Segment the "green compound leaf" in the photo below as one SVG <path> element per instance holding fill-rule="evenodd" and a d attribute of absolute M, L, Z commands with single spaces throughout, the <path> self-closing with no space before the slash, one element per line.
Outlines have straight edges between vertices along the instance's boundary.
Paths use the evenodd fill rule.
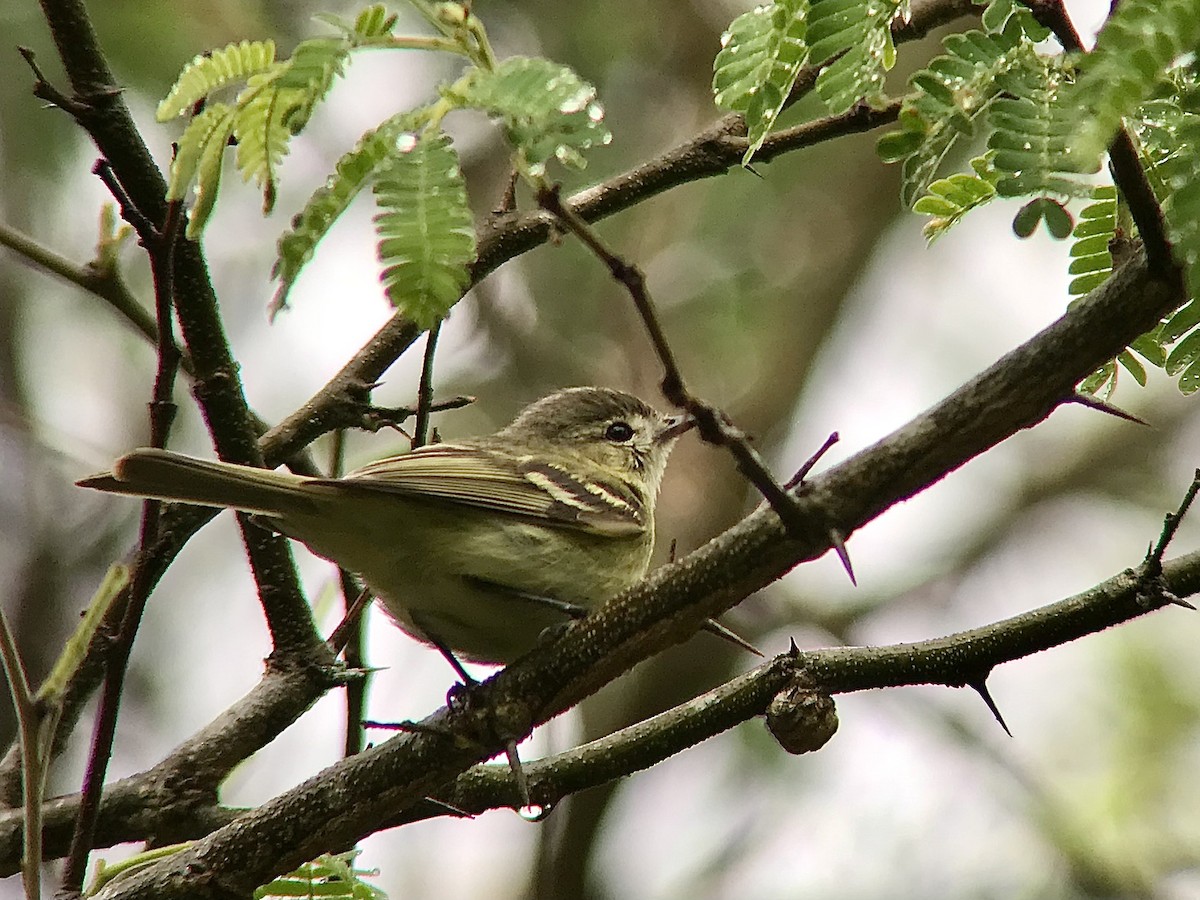
<path fill-rule="evenodd" d="M 1119 238 L 1118 220 L 1119 206 L 1116 188 L 1110 185 L 1095 187 L 1092 191 L 1092 202 L 1080 212 L 1079 221 L 1074 230 L 1069 273 L 1074 276 L 1069 288 L 1070 294 L 1078 298 L 1103 284 L 1112 275 L 1113 263 L 1111 248 Z M 1079 385 L 1082 392 L 1110 396 L 1116 389 L 1120 369 L 1124 369 L 1142 386 L 1146 385 L 1147 375 L 1142 360 L 1157 368 L 1167 368 L 1168 358 L 1167 348 L 1175 338 L 1169 333 L 1169 319 L 1149 332 L 1138 337 L 1124 351 Z"/>
<path fill-rule="evenodd" d="M 356 196 L 371 183 L 380 168 L 396 151 L 397 143 L 402 136 L 414 137 L 424 123 L 423 110 L 392 116 L 375 129 L 365 134 L 353 148 L 341 157 L 325 184 L 313 193 L 301 211 L 293 219 L 290 228 L 278 240 L 278 255 L 271 274 L 281 282 L 268 309 L 272 317 L 286 306 L 289 294 L 302 269 L 311 259 L 319 243 Z"/>
<path fill-rule="evenodd" d="M 1104 282 L 1112 272 L 1113 261 L 1110 249 L 1111 242 L 1116 238 L 1117 197 L 1115 188 L 1110 185 L 1093 188 L 1092 195 L 1094 202 L 1083 209 L 1073 233 L 1074 241 L 1070 250 L 1071 263 L 1069 273 L 1078 276 L 1072 280 L 1068 289 L 1070 296 L 1080 296 L 1088 293 Z"/>
<path fill-rule="evenodd" d="M 877 106 L 883 99 L 884 73 L 894 64 L 895 52 L 890 27 L 905 0 L 810 0 L 807 40 L 812 61 L 823 61 L 842 54 L 822 70 L 815 86 L 833 114 L 842 114 L 862 100 Z"/>
<path fill-rule="evenodd" d="M 714 61 L 713 89 L 716 106 L 743 114 L 747 125 L 749 146 L 742 163 L 747 166 L 772 128 L 808 55 L 805 39 L 808 4 L 805 0 L 777 0 L 777 2 L 757 7 L 737 17 L 722 36 L 722 48 Z"/>
<path fill-rule="evenodd" d="M 1200 8 L 1194 0 L 1124 0 L 1115 9 L 1098 36 L 1095 49 L 1081 60 L 1079 78 L 1065 108 L 1065 120 L 1073 129 L 1073 148 L 1080 158 L 1097 160 L 1111 141 L 1124 117 L 1131 115 L 1142 102 L 1150 98 L 1165 71 L 1180 57 L 1195 52 L 1200 43 Z"/>
<path fill-rule="evenodd" d="M 910 78 L 911 93 L 906 97 L 898 121 L 901 130 L 884 135 L 876 149 L 886 161 L 903 161 L 901 196 L 905 206 L 911 206 L 926 192 L 945 156 L 960 137 L 973 137 L 977 120 L 1004 88 L 1001 75 L 1024 68 L 1042 71 L 1031 42 L 1018 28 L 990 36 L 978 30 L 949 36 L 943 41 L 946 54 L 933 59 L 928 67 Z"/>
<path fill-rule="evenodd" d="M 447 96 L 462 106 L 482 109 L 501 120 L 522 164 L 536 177 L 544 174 L 547 161 L 555 159 L 570 167 L 583 168 L 586 164 L 581 152 L 594 146 L 610 143 L 611 136 L 603 121 L 603 107 L 597 102 L 595 88 L 583 80 L 569 68 L 541 58 L 513 57 L 503 61 L 491 72 L 476 68 L 468 71 L 458 83 L 446 91 Z"/>
<path fill-rule="evenodd" d="M 318 103 L 326 97 L 334 79 L 343 75 L 349 56 L 355 45 L 351 38 L 332 37 L 310 39 L 297 45 L 292 56 L 273 78 L 273 85 L 284 101 L 283 122 L 294 135 L 303 130 Z"/>
<path fill-rule="evenodd" d="M 363 38 L 380 37 L 391 33 L 397 21 L 397 15 L 390 12 L 385 4 L 377 3 L 366 7 L 357 14 L 353 28 L 353 33 Z"/>
<path fill-rule="evenodd" d="M 990 155 L 972 160 L 971 165 L 975 171 L 974 175 L 956 174 L 934 182 L 929 187 L 929 193 L 917 200 L 913 207 L 914 212 L 933 216 L 923 227 L 923 233 L 930 244 L 959 222 L 967 213 L 988 203 L 997 196 L 995 182 L 999 176 L 991 166 Z"/>
<path fill-rule="evenodd" d="M 1093 186 L 1073 176 L 1077 173 L 1098 171 L 1094 160 L 1082 160 L 1070 150 L 1071 128 L 1064 121 L 1062 84 L 1065 73 L 1053 59 L 1035 56 L 1024 65 L 1009 70 L 998 77 L 997 82 L 1005 93 L 991 102 L 987 120 L 994 130 L 988 140 L 988 147 L 995 151 L 993 159 L 996 169 L 1006 174 L 995 183 L 1000 196 L 1012 197 L 1052 194 L 1067 197 L 1089 195 Z M 1071 228 L 1068 224 L 1060 237 L 1066 237 Z"/>
<path fill-rule="evenodd" d="M 244 95 L 240 96 L 234 124 L 234 135 L 237 140 L 236 164 L 245 182 L 253 179 L 263 192 L 263 214 L 267 214 L 273 209 L 276 193 L 276 173 L 289 148 L 292 133 L 287 123 L 287 117 L 296 104 L 302 102 L 298 91 L 281 91 L 276 84 L 262 83 L 263 76 L 255 76 Z"/>
<path fill-rule="evenodd" d="M 207 55 L 198 56 L 185 66 L 177 80 L 156 110 L 157 121 L 164 122 L 189 110 L 212 93 L 236 82 L 241 82 L 256 74 L 268 71 L 275 63 L 275 42 L 269 41 L 249 41 L 230 44 Z"/>
<path fill-rule="evenodd" d="M 246 77 L 247 83 L 232 106 L 214 103 L 191 121 L 180 140 L 167 195 L 168 200 L 183 200 L 193 180 L 197 181 L 197 201 L 190 214 L 187 236 L 196 241 L 202 232 L 214 206 L 220 183 L 222 156 L 231 136 L 237 143 L 236 165 L 245 181 L 253 180 L 263 191 L 263 214 L 270 212 L 275 202 L 278 168 L 289 149 L 290 139 L 304 127 L 317 104 L 325 97 L 334 78 L 341 74 L 354 41 L 348 37 L 314 39 L 300 43 L 289 60 L 273 63 L 274 45 L 242 43 L 190 64 L 159 112 L 175 108 L 182 102 L 187 109 L 212 90 L 230 85 L 235 78 Z M 251 63 L 260 64 L 253 72 Z"/>
<path fill-rule="evenodd" d="M 1190 297 L 1200 296 L 1200 116 L 1193 115 L 1177 130 L 1177 140 L 1180 151 L 1168 170 L 1168 184 L 1171 191 L 1170 202 L 1163 205 L 1176 259 L 1183 266 Z"/>
<path fill-rule="evenodd" d="M 1200 149 L 1200 117 L 1197 113 L 1197 73 L 1192 64 L 1174 71 L 1155 87 L 1162 96 L 1141 105 L 1129 119 L 1152 185 L 1160 198 L 1175 258 L 1183 270 L 1191 301 L 1167 319 L 1160 328 L 1164 345 L 1172 345 L 1165 364 L 1168 374 L 1178 377 L 1178 389 L 1188 395 L 1200 389 L 1200 270 Z"/>
<path fill-rule="evenodd" d="M 422 328 L 430 328 L 445 316 L 469 283 L 468 267 L 475 257 L 475 237 L 464 184 L 456 154 L 447 136 L 440 132 L 400 136 L 393 152 L 380 168 L 373 188 L 380 211 L 374 219 L 379 240 L 376 253 L 384 267 L 381 277 L 388 299 Z"/>

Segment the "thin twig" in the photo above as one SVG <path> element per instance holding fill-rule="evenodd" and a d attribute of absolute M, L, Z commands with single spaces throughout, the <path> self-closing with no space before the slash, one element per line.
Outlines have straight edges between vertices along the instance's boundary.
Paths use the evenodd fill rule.
<path fill-rule="evenodd" d="M 24 846 L 21 870 L 26 900 L 40 900 L 41 867 L 42 793 L 46 760 L 43 755 L 40 737 L 42 717 L 30 688 L 25 668 L 6 616 L 0 609 L 0 653 L 19 730 L 19 739 L 22 756 L 23 815 L 24 819 Z"/>
<path fill-rule="evenodd" d="M 111 756 L 128 663 L 154 579 L 151 559 L 159 534 L 161 503 L 155 499 L 143 502 L 137 559 L 118 633 L 109 648 L 104 683 L 84 779 L 79 813 L 63 877 L 64 889 L 71 891 L 81 890 L 93 841 L 103 786 Z M 149 255 L 155 295 L 158 359 L 152 399 L 149 405 L 151 446 L 164 448 L 176 408 L 173 401 L 174 384 L 180 357 L 173 336 L 174 250 L 181 218 L 179 202 L 170 204 L 161 231 L 135 206 L 106 160 L 99 161 L 93 169 L 119 202 L 122 216 L 133 225 Z"/>
<path fill-rule="evenodd" d="M 420 376 L 415 421 L 412 440 L 412 449 L 425 446 L 428 441 L 429 422 L 433 403 L 433 367 L 442 324 L 440 320 L 428 331 Z"/>
<path fill-rule="evenodd" d="M 359 586 L 351 573 L 339 566 L 338 571 L 340 591 L 344 612 L 342 621 L 334 630 L 328 641 L 335 654 L 341 653 L 348 668 L 365 673 L 363 678 L 348 679 L 345 684 L 345 729 L 342 755 L 349 756 L 360 752 L 364 745 L 362 722 L 365 711 L 369 672 L 365 661 L 364 640 L 365 617 L 361 614 L 371 596 L 368 590 Z M 339 477 L 344 474 L 345 460 L 346 430 L 338 429 L 333 434 L 329 472 L 331 477 Z"/>
<path fill-rule="evenodd" d="M 1200 468 L 1194 471 L 1193 480 L 1175 512 L 1167 514 L 1164 519 L 1164 525 L 1157 542 L 1148 552 L 1139 575 L 1139 597 L 1145 606 L 1151 607 L 1163 601 L 1195 611 L 1196 607 L 1167 589 L 1163 577 L 1163 559 L 1166 549 L 1174 538 L 1183 519 L 1200 491 Z"/>

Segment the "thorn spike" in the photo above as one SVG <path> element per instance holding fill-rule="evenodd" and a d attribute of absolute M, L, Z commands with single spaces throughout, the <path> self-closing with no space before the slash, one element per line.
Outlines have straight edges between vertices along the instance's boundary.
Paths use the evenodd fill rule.
<path fill-rule="evenodd" d="M 844 568 L 852 584 L 857 587 L 857 581 L 849 555 L 845 545 L 844 538 L 838 529 L 829 529 L 829 535 L 830 541 Z"/>
<path fill-rule="evenodd" d="M 1161 596 L 1168 604 L 1178 606 L 1193 611 L 1197 611 L 1197 607 L 1190 602 L 1172 594 L 1166 591 L 1162 591 Z"/>
<path fill-rule="evenodd" d="M 1152 428 L 1148 422 L 1109 403 L 1096 397 L 1075 393 L 1067 401 L 1087 407 L 1130 422 Z"/>
<path fill-rule="evenodd" d="M 977 692 L 998 723 L 1010 738 L 1013 736 L 988 689 L 985 680 L 971 683 L 967 685 Z"/>
<path fill-rule="evenodd" d="M 702 630 L 721 638 L 759 657 L 764 657 L 763 653 L 756 647 L 738 634 L 710 617 L 702 626 Z"/>

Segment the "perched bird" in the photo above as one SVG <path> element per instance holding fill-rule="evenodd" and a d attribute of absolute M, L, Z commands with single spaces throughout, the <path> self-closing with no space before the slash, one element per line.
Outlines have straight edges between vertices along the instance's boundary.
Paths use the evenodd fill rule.
<path fill-rule="evenodd" d="M 556 391 L 525 408 L 512 423 L 492 435 L 429 446 L 374 462 L 341 478 L 316 478 L 195 458 L 164 450 L 138 449 L 116 461 L 112 472 L 83 479 L 77 484 L 103 491 L 242 510 L 362 578 L 401 629 L 453 656 L 484 663 L 508 663 L 533 647 L 543 630 L 583 614 L 640 580 L 648 568 L 653 547 L 655 501 L 668 456 L 677 438 L 693 424 L 686 416 L 665 416 L 634 396 L 606 388 L 580 387 Z M 753 650 L 739 638 L 712 621 L 705 627 Z"/>

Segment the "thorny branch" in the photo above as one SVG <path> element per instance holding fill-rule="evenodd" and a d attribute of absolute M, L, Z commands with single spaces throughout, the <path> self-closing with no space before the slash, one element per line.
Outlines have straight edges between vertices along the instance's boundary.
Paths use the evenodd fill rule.
<path fill-rule="evenodd" d="M 117 633 L 108 648 L 105 674 L 73 837 L 63 875 L 63 890 L 78 891 L 82 888 L 112 748 L 129 659 L 152 586 L 148 556 L 159 535 L 161 502 L 149 499 L 143 503 L 138 550 Z M 165 448 L 176 409 L 173 401 L 174 383 L 181 357 L 173 337 L 174 252 L 183 210 L 178 203 L 169 205 L 161 230 L 138 209 L 106 161 L 100 160 L 94 169 L 118 202 L 123 217 L 133 225 L 150 258 L 155 300 L 157 336 L 157 367 L 149 413 L 152 447 Z"/>

